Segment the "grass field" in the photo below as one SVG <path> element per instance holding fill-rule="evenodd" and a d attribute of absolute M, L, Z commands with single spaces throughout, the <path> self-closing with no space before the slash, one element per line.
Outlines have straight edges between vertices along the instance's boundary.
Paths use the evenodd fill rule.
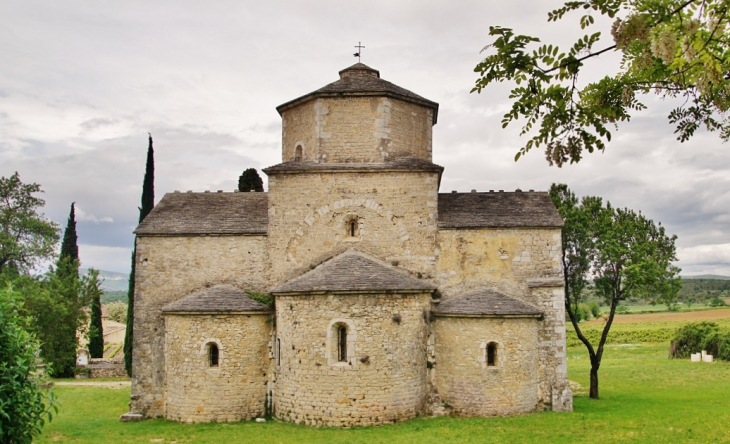
<path fill-rule="evenodd" d="M 570 380 L 581 386 L 575 392 L 575 413 L 559 413 L 547 412 L 507 418 L 424 418 L 389 426 L 345 430 L 335 429 L 318 429 L 269 421 L 264 424 L 249 422 L 230 424 L 207 424 L 189 425 L 160 420 L 149 420 L 138 423 L 120 423 L 118 416 L 127 411 L 129 388 L 118 390 L 100 387 L 58 386 L 55 390 L 63 405 L 58 417 L 44 429 L 44 434 L 35 442 L 42 443 L 235 443 L 391 443 L 395 442 L 420 443 L 508 442 L 513 443 L 637 443 L 730 442 L 730 363 L 701 364 L 667 359 L 667 344 L 644 344 L 637 346 L 610 345 L 607 349 L 600 372 L 601 400 L 589 400 L 586 393 L 589 365 L 583 348 L 570 348 L 568 355 Z"/>

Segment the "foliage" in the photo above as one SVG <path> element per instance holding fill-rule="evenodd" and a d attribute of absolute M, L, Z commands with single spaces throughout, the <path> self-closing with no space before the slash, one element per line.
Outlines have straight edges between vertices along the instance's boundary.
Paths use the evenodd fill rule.
<path fill-rule="evenodd" d="M 710 299 L 709 304 L 711 307 L 715 307 L 726 306 L 727 304 L 724 300 L 718 297 L 714 297 Z"/>
<path fill-rule="evenodd" d="M 41 390 L 39 377 L 36 373 L 38 369 L 37 364 L 38 343 L 34 336 L 28 332 L 28 321 L 20 315 L 19 296 L 9 287 L 0 291 L 0 442 L 8 444 L 23 443 L 31 443 L 34 437 L 39 435 L 46 421 L 52 421 L 52 412 L 57 412 L 57 404 L 53 392 Z"/>
<path fill-rule="evenodd" d="M 248 168 L 243 172 L 239 178 L 238 185 L 238 190 L 241 192 L 249 192 L 253 191 L 258 192 L 263 192 L 263 182 L 256 169 L 252 168 Z"/>
<path fill-rule="evenodd" d="M 591 314 L 594 318 L 599 318 L 601 315 L 601 309 L 599 305 L 596 301 L 589 301 L 587 305 L 588 305 L 588 309 L 590 310 Z"/>
<path fill-rule="evenodd" d="M 103 294 L 101 298 L 102 304 L 109 304 L 114 302 L 118 302 L 123 303 L 127 307 L 128 293 L 128 289 L 122 290 L 107 290 L 105 288 Z"/>
<path fill-rule="evenodd" d="M 261 303 L 269 307 L 273 307 L 275 300 L 274 296 L 270 294 L 263 294 L 251 291 L 246 291 L 246 293 L 251 299 Z"/>
<path fill-rule="evenodd" d="M 104 345 L 102 320 L 101 303 L 100 299 L 102 292 L 100 288 L 101 282 L 99 275 L 99 271 L 90 267 L 87 274 L 82 279 L 83 283 L 82 286 L 85 292 L 84 299 L 90 300 L 90 311 L 89 340 L 88 347 L 91 358 L 102 358 Z"/>
<path fill-rule="evenodd" d="M 122 302 L 117 301 L 104 305 L 107 311 L 108 319 L 113 321 L 122 323 L 126 323 L 128 306 Z"/>
<path fill-rule="evenodd" d="M 121 444 L 149 442 L 208 443 L 226 442 L 237 443 L 351 443 L 355 444 L 396 443 L 442 444 L 447 443 L 580 443 L 593 444 L 622 443 L 650 443 L 727 442 L 729 435 L 730 409 L 724 408 L 730 395 L 730 381 L 727 364 L 704 365 L 666 358 L 666 344 L 648 344 L 636 347 L 612 347 L 604 362 L 605 379 L 613 382 L 605 388 L 602 402 L 592 402 L 585 394 L 590 364 L 584 351 L 574 348 L 567 349 L 568 373 L 574 389 L 574 414 L 564 414 L 551 412 L 493 418 L 424 417 L 382 426 L 345 429 L 301 426 L 273 421 L 261 424 L 254 422 L 184 424 L 159 418 L 133 423 L 121 423 L 118 416 L 128 408 L 130 391 L 88 386 L 59 386 L 55 390 L 64 404 L 64 413 L 46 427 L 37 442 L 43 444 L 70 441 L 78 444 L 106 442 Z"/>
<path fill-rule="evenodd" d="M 721 329 L 717 323 L 711 322 L 700 322 L 696 323 L 690 323 L 676 330 L 676 331 L 670 342 L 670 357 L 675 358 L 689 358 L 691 354 L 705 350 L 717 359 L 730 361 L 730 329 Z"/>
<path fill-rule="evenodd" d="M 719 299 L 730 297 L 730 280 L 710 279 L 692 279 L 682 278 L 682 287 L 679 293 L 678 297 L 680 301 L 692 303 L 706 303 L 716 297 Z"/>
<path fill-rule="evenodd" d="M 583 11 L 580 21 L 581 30 L 593 26 L 596 15 L 615 19 L 611 28 L 612 43 L 603 43 L 601 31 L 581 36 L 568 50 L 562 50 L 556 45 L 542 43 L 538 37 L 515 34 L 512 29 L 491 25 L 489 33 L 496 39 L 483 50 L 495 50 L 473 69 L 480 74 L 471 92 L 480 92 L 493 82 L 514 81 L 516 85 L 511 92 L 512 108 L 502 119 L 503 128 L 521 118 L 525 119 L 521 135 L 537 131 L 518 152 L 515 160 L 532 149 L 544 146 L 548 164 L 560 166 L 580 161 L 584 151 L 604 150 L 611 137 L 610 127 L 618 128 L 618 123 L 630 120 L 633 114 L 646 108 L 636 97 L 654 92 L 662 98 L 681 98 L 680 105 L 669 113 L 668 118 L 681 142 L 688 140 L 701 125 L 710 131 L 719 131 L 722 141 L 730 140 L 730 41 L 726 29 L 730 15 L 730 0 L 580 0 L 568 2 L 548 14 L 548 22 L 561 20 L 574 11 Z M 609 51 L 621 52 L 622 57 L 618 72 L 581 85 L 578 78 L 586 61 Z"/>
<path fill-rule="evenodd" d="M 134 296 L 135 274 L 136 242 L 132 253 L 130 279 L 129 277 L 127 323 L 126 328 L 124 346 L 124 351 L 125 369 L 128 375 L 132 376 L 133 341 L 134 321 Z M 141 207 L 139 207 L 139 222 L 141 223 L 154 207 L 154 158 L 153 139 L 149 133 L 147 157 L 141 200 Z"/>
<path fill-rule="evenodd" d="M 17 172 L 8 178 L 0 177 L 0 273 L 4 272 L 7 267 L 11 267 L 20 272 L 29 270 L 41 260 L 50 259 L 54 254 L 54 247 L 58 239 L 58 226 L 53 222 L 46 219 L 38 210 L 44 206 L 45 201 L 32 195 L 43 191 L 37 183 L 23 184 Z"/>
<path fill-rule="evenodd" d="M 620 302 L 635 297 L 671 304 L 675 302 L 681 283 L 678 277 L 679 269 L 671 264 L 676 260 L 675 236 L 667 236 L 662 226 L 629 209 L 614 208 L 608 203 L 604 206 L 600 197 L 585 197 L 580 200 L 563 184 L 552 184 L 550 195 L 559 213 L 565 221 L 562 238 L 562 258 L 565 286 L 565 308 L 578 337 L 586 346 L 592 363 L 590 396 L 598 399 L 598 374 L 606 340 Z M 586 289 L 589 277 L 593 277 L 593 294 L 604 301 L 610 309 L 602 334 L 596 346 L 582 333 L 578 323 L 585 315 L 582 304 L 586 297 Z"/>

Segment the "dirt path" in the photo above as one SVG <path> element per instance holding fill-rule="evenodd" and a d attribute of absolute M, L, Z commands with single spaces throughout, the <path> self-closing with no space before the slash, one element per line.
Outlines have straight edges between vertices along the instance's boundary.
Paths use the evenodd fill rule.
<path fill-rule="evenodd" d="M 99 387 L 103 387 L 115 389 L 120 389 L 129 388 L 131 385 L 131 381 L 83 381 L 79 380 L 77 381 L 54 381 L 54 385 L 59 386 L 78 386 Z"/>
<path fill-rule="evenodd" d="M 730 309 L 715 309 L 713 310 L 708 310 L 685 312 L 670 312 L 642 314 L 616 315 L 614 319 L 614 323 L 628 323 L 651 322 L 680 321 L 708 321 L 720 319 L 730 318 Z M 604 323 L 603 319 L 594 319 L 586 323 L 593 324 Z"/>

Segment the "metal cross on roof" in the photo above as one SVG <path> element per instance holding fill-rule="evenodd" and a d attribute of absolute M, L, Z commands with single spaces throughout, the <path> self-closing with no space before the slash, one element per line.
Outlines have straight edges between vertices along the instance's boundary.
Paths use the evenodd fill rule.
<path fill-rule="evenodd" d="M 357 52 L 353 54 L 353 56 L 358 57 L 358 62 L 360 62 L 361 53 L 361 49 L 365 47 L 361 45 L 361 42 L 358 42 L 358 45 L 354 46 L 359 50 Z"/>

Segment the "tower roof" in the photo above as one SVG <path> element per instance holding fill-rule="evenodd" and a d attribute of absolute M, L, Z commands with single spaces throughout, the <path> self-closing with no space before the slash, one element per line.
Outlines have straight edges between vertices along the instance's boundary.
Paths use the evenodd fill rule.
<path fill-rule="evenodd" d="M 384 96 L 398 99 L 433 109 L 433 124 L 437 122 L 438 103 L 424 98 L 406 89 L 380 78 L 380 72 L 362 63 L 357 63 L 349 67 L 339 71 L 340 79 L 321 88 L 277 107 L 280 115 L 287 110 L 318 98 L 328 97 Z"/>

